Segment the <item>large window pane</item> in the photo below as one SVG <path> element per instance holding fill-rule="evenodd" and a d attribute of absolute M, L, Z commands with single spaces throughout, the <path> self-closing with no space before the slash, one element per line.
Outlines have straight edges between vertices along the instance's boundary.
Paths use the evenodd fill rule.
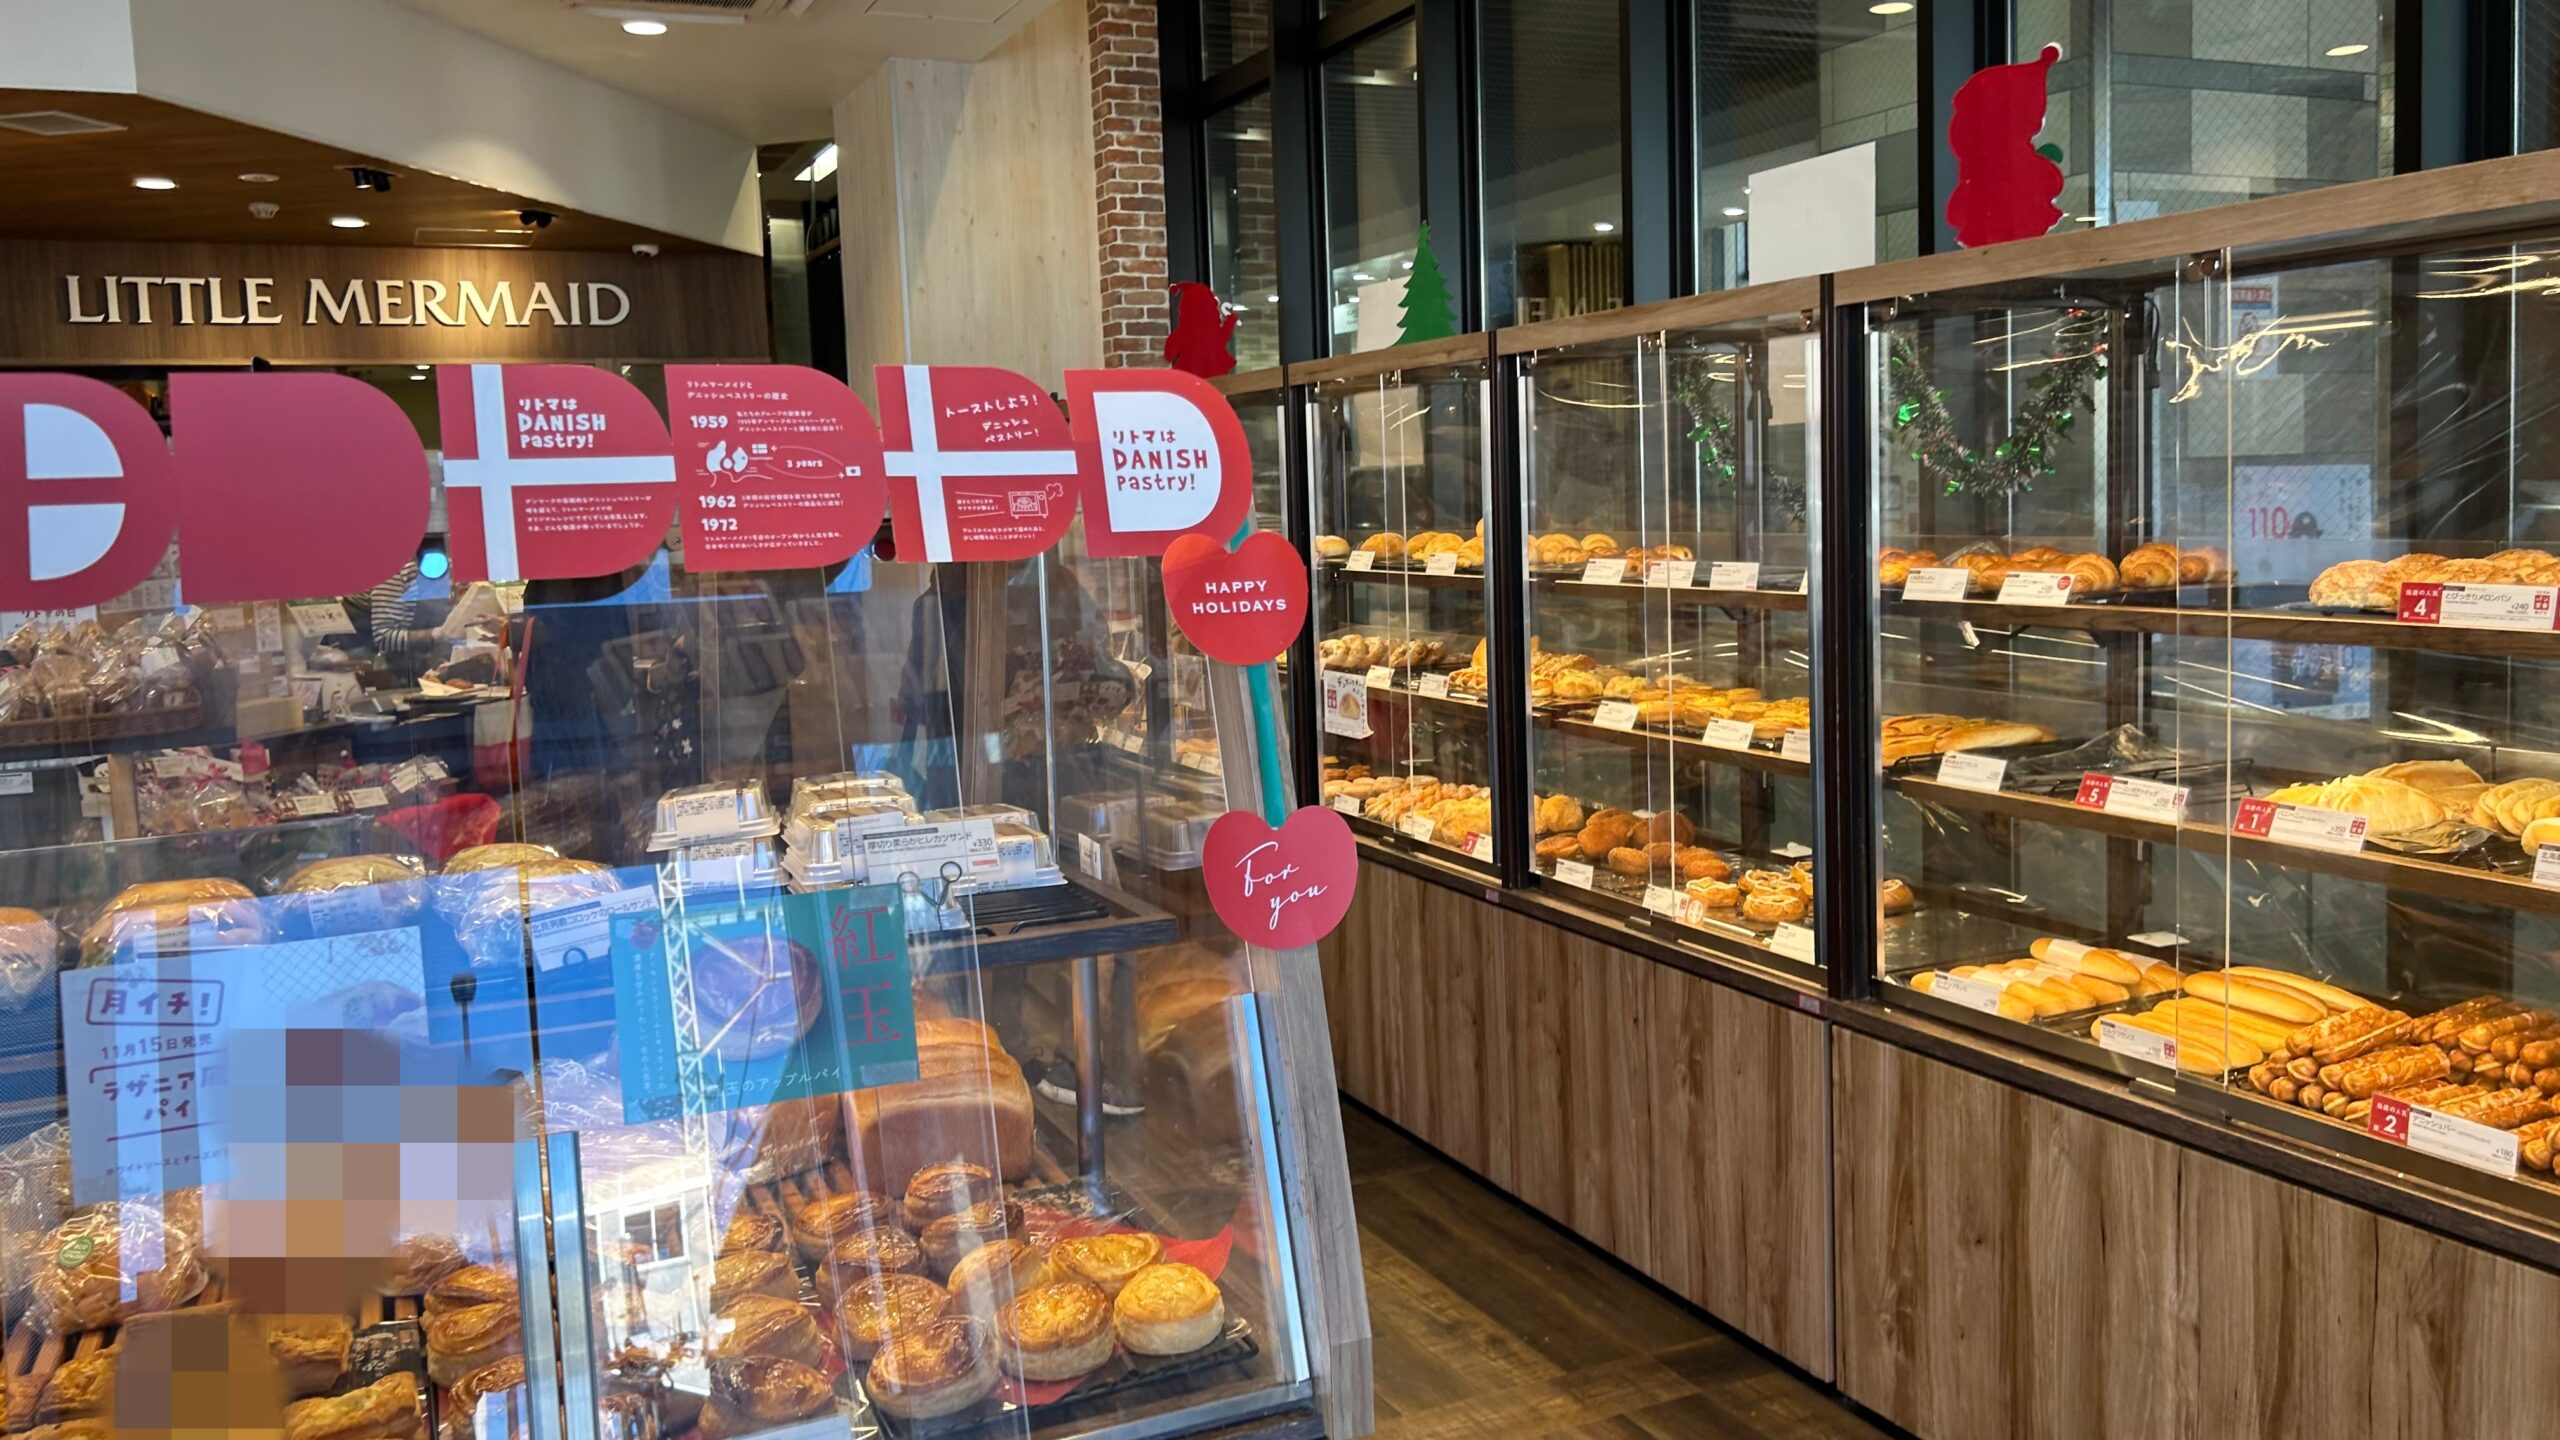
<path fill-rule="evenodd" d="M 1212 76 L 1256 54 L 1269 46 L 1271 29 L 1271 0 L 1199 0 L 1199 20 L 1202 43 L 1202 74 Z"/>
<path fill-rule="evenodd" d="M 1415 26 L 1408 20 L 1324 62 L 1325 176 L 1332 347 L 1335 354 L 1392 345 L 1398 332 L 1404 278 L 1411 269 L 1423 210 Z"/>
<path fill-rule="evenodd" d="M 1279 364 L 1278 306 L 1279 302 L 1271 102 L 1266 92 L 1215 116 L 1208 122 L 1206 151 L 1210 284 L 1219 295 L 1240 312 L 1232 349 L 1242 370 Z"/>
<path fill-rule="evenodd" d="M 2390 171 L 2389 105 L 2384 102 L 2392 45 L 2388 8 L 2363 0 L 2298 0 L 2287 5 L 2231 4 L 2224 0 L 2016 0 L 2013 34 L 2018 59 L 2032 58 L 2048 43 L 2060 44 L 2064 58 L 2048 76 L 2050 103 L 2044 136 L 2064 153 L 2063 225 L 2127 221 L 2367 178 Z M 2102 71 L 2091 62 L 2096 54 L 2111 57 Z"/>
<path fill-rule="evenodd" d="M 1750 177 L 1757 172 L 1870 143 L 1876 145 L 1876 258 L 1883 260 L 1916 255 L 1928 201 L 1919 191 L 1918 11 L 1907 5 L 1895 14 L 1875 14 L 1870 0 L 1761 0 L 1749 5 L 1700 0 L 1695 5 L 1700 290 L 1729 288 L 1752 280 L 1747 219 Z"/>
<path fill-rule="evenodd" d="M 1578 0 L 1483 0 L 1481 11 L 1481 125 L 1486 315 L 1492 323 L 1511 324 L 1614 308 L 1625 303 L 1622 174 L 1622 66 L 1619 7 Z"/>
<path fill-rule="evenodd" d="M 2514 19 L 2519 67 L 2516 88 L 2516 125 L 2514 142 L 2517 153 L 2560 147 L 2560 16 L 2546 0 L 2517 0 Z"/>

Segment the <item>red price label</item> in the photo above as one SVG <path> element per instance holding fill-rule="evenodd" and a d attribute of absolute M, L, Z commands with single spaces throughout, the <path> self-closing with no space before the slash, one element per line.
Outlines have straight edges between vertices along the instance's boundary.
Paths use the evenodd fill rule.
<path fill-rule="evenodd" d="M 2273 802 L 2260 798 L 2246 798 L 2240 801 L 2235 817 L 2233 828 L 2236 833 L 2263 838 L 2271 833 L 2277 809 Z"/>
<path fill-rule="evenodd" d="M 2104 810 L 2114 785 L 2114 777 L 2096 772 L 2085 772 L 2074 801 L 2078 807 Z"/>
<path fill-rule="evenodd" d="M 2437 625 L 2442 620 L 2444 584 L 2440 582 L 2402 582 L 2398 592 L 2398 618 L 2401 623 Z"/>
<path fill-rule="evenodd" d="M 2408 1102 L 2389 1095 L 2375 1095 L 2371 1101 L 2366 1124 L 2370 1134 L 2394 1143 L 2407 1144 L 2409 1140 L 2411 1107 Z"/>

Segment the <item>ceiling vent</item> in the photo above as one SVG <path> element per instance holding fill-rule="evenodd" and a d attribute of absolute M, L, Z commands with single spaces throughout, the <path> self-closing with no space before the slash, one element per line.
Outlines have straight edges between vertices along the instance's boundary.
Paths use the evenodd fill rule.
<path fill-rule="evenodd" d="M 880 18 L 933 20 L 988 24 L 999 21 L 1016 8 L 1019 0 L 869 0 L 865 13 Z"/>
<path fill-rule="evenodd" d="M 47 138 L 123 131 L 127 126 L 58 110 L 46 110 L 0 115 L 0 128 Z"/>
<path fill-rule="evenodd" d="M 610 19 L 654 18 L 730 24 L 799 16 L 811 7 L 813 0 L 565 0 L 569 8 Z"/>

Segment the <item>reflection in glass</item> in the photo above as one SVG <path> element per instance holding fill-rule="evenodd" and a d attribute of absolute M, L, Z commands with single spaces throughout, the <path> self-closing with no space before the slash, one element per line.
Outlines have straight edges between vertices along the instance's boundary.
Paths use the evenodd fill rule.
<path fill-rule="evenodd" d="M 1271 0 L 1199 0 L 1199 19 L 1202 47 L 1201 74 L 1211 77 L 1269 47 L 1271 36 Z"/>
<path fill-rule="evenodd" d="M 1232 344 L 1238 370 L 1265 368 L 1279 363 L 1277 222 L 1271 102 L 1266 92 L 1210 118 L 1206 128 L 1206 156 L 1209 270 L 1211 289 L 1239 314 Z"/>
<path fill-rule="evenodd" d="M 1622 179 L 1623 87 L 1619 11 L 1569 0 L 1489 0 L 1480 7 L 1480 90 L 1486 301 L 1485 314 L 1498 324 L 1517 324 L 1613 308 L 1625 302 Z"/>
<path fill-rule="evenodd" d="M 1413 264 L 1422 213 L 1419 98 L 1414 24 L 1408 20 L 1325 62 L 1323 69 L 1326 210 L 1332 349 L 1335 354 L 1374 349 L 1394 343 L 1399 331 L 1404 279 Z"/>

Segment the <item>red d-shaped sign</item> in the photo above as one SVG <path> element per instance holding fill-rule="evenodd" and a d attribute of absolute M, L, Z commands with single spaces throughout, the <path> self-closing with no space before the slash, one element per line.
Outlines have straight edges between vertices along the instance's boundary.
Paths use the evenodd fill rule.
<path fill-rule="evenodd" d="M 171 377 L 170 414 L 180 476 L 180 558 L 185 599 L 194 604 L 228 604 L 362 593 L 414 557 L 430 516 L 430 476 L 415 429 L 399 406 L 379 389 L 353 377 L 324 373 L 197 373 Z"/>
<path fill-rule="evenodd" d="M 0 376 L 0 609 L 31 610 L 92 606 L 117 598 L 151 576 L 167 552 L 175 530 L 175 471 L 167 444 L 148 414 L 120 391 L 92 379 L 54 374 Z"/>
<path fill-rule="evenodd" d="M 646 396 L 617 374 L 581 365 L 479 365 L 440 367 L 437 375 L 453 574 L 457 581 L 582 578 L 608 575 L 649 560 L 663 544 L 676 512 L 675 468 L 667 432 Z"/>
<path fill-rule="evenodd" d="M 1179 370 L 1069 370 L 1065 388 L 1075 431 L 1088 553 L 1098 557 L 1160 556 L 1178 535 L 1197 533 L 1223 542 L 1234 535 L 1251 514 L 1252 472 L 1246 437 L 1228 399 L 1205 381 Z"/>

